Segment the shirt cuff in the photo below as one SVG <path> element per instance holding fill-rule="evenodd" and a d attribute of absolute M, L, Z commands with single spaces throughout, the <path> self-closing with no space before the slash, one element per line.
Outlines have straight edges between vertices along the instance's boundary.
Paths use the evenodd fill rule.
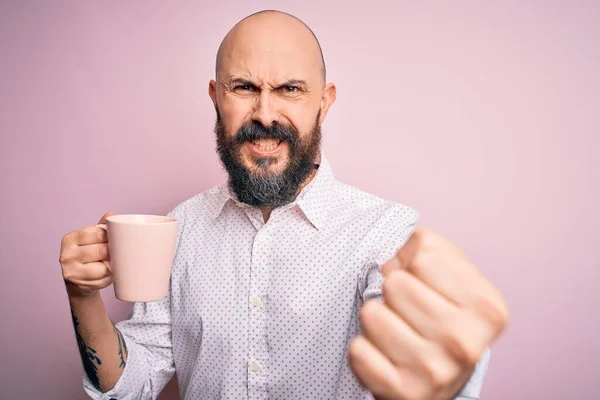
<path fill-rule="evenodd" d="M 121 376 L 113 388 L 105 393 L 97 390 L 92 383 L 85 372 L 83 375 L 83 385 L 85 391 L 91 399 L 98 400 L 127 400 L 140 399 L 143 391 L 143 387 L 148 379 L 147 363 L 145 362 L 144 349 L 132 339 L 127 337 L 123 334 L 126 341 L 128 353 L 126 364 Z"/>
<path fill-rule="evenodd" d="M 491 353 L 491 350 L 488 348 L 484 353 L 482 357 L 478 363 L 470 379 L 462 389 L 460 393 L 456 396 L 454 400 L 468 400 L 479 399 L 484 380 L 487 370 Z"/>

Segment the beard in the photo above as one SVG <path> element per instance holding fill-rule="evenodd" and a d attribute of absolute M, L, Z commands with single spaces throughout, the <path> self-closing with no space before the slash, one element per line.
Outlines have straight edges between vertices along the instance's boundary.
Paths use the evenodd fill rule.
<path fill-rule="evenodd" d="M 271 209 L 290 203 L 296 198 L 299 188 L 308 178 L 316 166 L 314 164 L 321 148 L 320 110 L 311 132 L 302 139 L 294 127 L 274 123 L 267 128 L 257 121 L 251 121 L 239 128 L 235 135 L 229 136 L 217 108 L 217 120 L 215 126 L 217 149 L 220 159 L 229 176 L 229 184 L 239 201 L 254 207 L 263 207 Z M 275 157 L 266 157 L 250 158 L 254 168 L 250 169 L 243 162 L 241 151 L 243 145 L 259 139 L 275 139 L 287 144 L 288 152 L 287 160 L 282 160 Z M 288 161 L 283 170 L 279 172 L 269 171 L 270 165 Z"/>

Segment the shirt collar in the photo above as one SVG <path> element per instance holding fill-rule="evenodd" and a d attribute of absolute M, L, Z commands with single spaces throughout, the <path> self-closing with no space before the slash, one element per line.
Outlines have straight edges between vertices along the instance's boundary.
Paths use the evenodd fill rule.
<path fill-rule="evenodd" d="M 334 182 L 334 176 L 330 164 L 323 153 L 321 156 L 321 163 L 313 179 L 304 187 L 296 198 L 292 203 L 282 206 L 281 209 L 286 209 L 298 206 L 312 225 L 319 230 L 323 229 L 326 223 Z M 213 218 L 216 219 L 221 213 L 225 205 L 230 201 L 234 202 L 238 206 L 244 208 L 252 208 L 249 205 L 239 202 L 228 184 L 223 184 L 215 188 L 216 193 L 214 205 Z"/>

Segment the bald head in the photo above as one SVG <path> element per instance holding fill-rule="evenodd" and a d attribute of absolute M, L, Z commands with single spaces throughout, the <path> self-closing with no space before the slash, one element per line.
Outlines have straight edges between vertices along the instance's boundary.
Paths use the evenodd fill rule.
<path fill-rule="evenodd" d="M 238 22 L 226 35 L 218 49 L 216 60 L 215 72 L 218 79 L 224 65 L 229 66 L 231 62 L 236 63 L 236 58 L 271 57 L 267 61 L 273 61 L 273 67 L 277 68 L 277 60 L 287 56 L 301 59 L 307 67 L 317 69 L 324 85 L 326 78 L 326 69 L 321 46 L 314 32 L 302 21 L 293 15 L 273 10 L 265 10 L 253 14 Z M 252 52 L 256 54 L 248 54 Z"/>

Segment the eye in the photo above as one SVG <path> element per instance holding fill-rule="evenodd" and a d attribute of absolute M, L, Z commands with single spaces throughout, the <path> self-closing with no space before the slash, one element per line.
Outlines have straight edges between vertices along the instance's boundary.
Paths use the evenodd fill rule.
<path fill-rule="evenodd" d="M 299 91 L 300 89 L 296 86 L 284 86 L 283 89 L 284 92 L 287 93 L 295 93 Z"/>
<path fill-rule="evenodd" d="M 254 91 L 256 88 L 252 85 L 238 85 L 234 87 L 235 92 L 236 91 Z"/>

